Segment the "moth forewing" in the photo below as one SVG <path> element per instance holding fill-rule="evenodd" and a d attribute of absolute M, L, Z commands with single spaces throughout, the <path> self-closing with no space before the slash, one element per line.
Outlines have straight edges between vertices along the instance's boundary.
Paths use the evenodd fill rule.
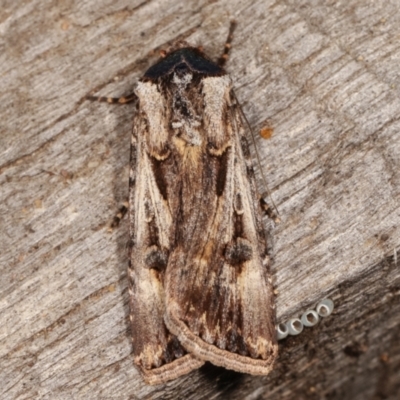
<path fill-rule="evenodd" d="M 197 178 L 189 181 L 183 177 L 188 173 L 183 165 L 180 173 L 187 197 L 181 199 L 183 220 L 179 221 L 184 243 L 176 243 L 169 257 L 165 278 L 166 306 L 165 322 L 169 330 L 176 335 L 183 346 L 199 358 L 236 371 L 253 374 L 268 374 L 277 355 L 275 327 L 275 315 L 272 288 L 268 278 L 268 261 L 264 231 L 262 225 L 260 204 L 254 181 L 254 176 L 240 112 L 231 91 L 230 81 L 226 74 L 219 77 L 203 77 L 201 82 L 203 98 L 199 103 L 204 107 L 197 107 L 198 115 L 203 122 L 200 132 L 202 139 L 202 160 L 196 168 Z M 195 193 L 202 193 L 200 198 Z"/>
<path fill-rule="evenodd" d="M 178 341 L 176 337 L 168 331 L 164 323 L 165 305 L 165 296 L 163 284 L 169 237 L 167 233 L 171 230 L 172 220 L 170 213 L 166 212 L 160 217 L 160 205 L 163 201 L 160 192 L 153 189 L 158 187 L 152 172 L 152 157 L 147 145 L 146 139 L 152 128 L 147 126 L 147 121 L 143 116 L 147 107 L 145 101 L 141 101 L 139 105 L 139 112 L 135 115 L 131 143 L 129 216 L 131 241 L 129 275 L 130 313 L 134 358 L 134 362 L 138 366 L 145 381 L 150 384 L 160 384 L 176 378 L 200 367 L 204 363 L 187 352 Z M 140 90 L 136 90 L 140 101 L 141 97 Z"/>

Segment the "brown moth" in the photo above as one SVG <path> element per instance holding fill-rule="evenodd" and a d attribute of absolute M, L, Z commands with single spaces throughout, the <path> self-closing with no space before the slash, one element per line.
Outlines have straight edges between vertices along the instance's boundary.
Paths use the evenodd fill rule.
<path fill-rule="evenodd" d="M 134 361 L 148 384 L 164 383 L 201 366 L 205 361 L 237 371 L 257 375 L 269 374 L 277 355 L 273 290 L 269 276 L 265 234 L 262 222 L 262 209 L 256 188 L 252 163 L 245 133 L 245 126 L 239 105 L 233 92 L 231 80 L 222 67 L 230 46 L 233 25 L 223 54 L 218 63 L 211 62 L 200 49 L 192 47 L 185 42 L 177 42 L 138 82 L 134 96 L 118 99 L 96 99 L 123 103 L 138 99 L 138 111 L 134 118 L 131 146 L 129 211 L 131 244 L 129 275 L 129 287 Z"/>

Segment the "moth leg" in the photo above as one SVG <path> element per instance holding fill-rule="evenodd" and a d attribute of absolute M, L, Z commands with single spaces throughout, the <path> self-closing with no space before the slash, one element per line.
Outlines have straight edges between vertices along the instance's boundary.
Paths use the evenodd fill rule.
<path fill-rule="evenodd" d="M 280 218 L 278 216 L 268 204 L 261 196 L 260 199 L 260 205 L 264 215 L 266 215 L 271 219 L 277 224 L 280 222 Z"/>
<path fill-rule="evenodd" d="M 228 60 L 229 56 L 228 54 L 231 48 L 231 43 L 233 39 L 233 33 L 236 27 L 237 24 L 235 20 L 231 21 L 230 26 L 229 32 L 224 48 L 222 55 L 219 58 L 217 62 L 220 67 L 223 67 L 227 60 Z"/>
<path fill-rule="evenodd" d="M 128 201 L 125 201 L 118 211 L 114 216 L 111 223 L 110 222 L 109 229 L 107 230 L 111 231 L 115 228 L 119 226 L 120 221 L 124 218 L 128 211 L 128 207 L 129 205 Z"/>
<path fill-rule="evenodd" d="M 113 97 L 93 96 L 90 95 L 86 97 L 86 99 L 91 101 L 106 102 L 110 104 L 125 104 L 130 103 L 136 100 L 137 99 L 137 95 L 135 93 L 131 93 L 126 96 L 124 96 L 117 98 Z"/>

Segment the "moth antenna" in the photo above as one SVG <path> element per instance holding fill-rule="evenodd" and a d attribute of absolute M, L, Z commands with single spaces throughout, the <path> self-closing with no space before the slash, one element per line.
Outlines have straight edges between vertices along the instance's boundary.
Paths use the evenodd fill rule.
<path fill-rule="evenodd" d="M 231 43 L 233 39 L 233 33 L 237 25 L 237 22 L 233 19 L 230 23 L 230 27 L 227 39 L 225 43 L 223 52 L 221 56 L 219 58 L 217 62 L 220 67 L 224 66 L 229 57 L 229 52 L 231 48 Z"/>

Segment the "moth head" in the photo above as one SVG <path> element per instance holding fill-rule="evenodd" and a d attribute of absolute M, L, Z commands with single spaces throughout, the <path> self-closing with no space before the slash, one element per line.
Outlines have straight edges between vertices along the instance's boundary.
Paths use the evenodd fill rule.
<path fill-rule="evenodd" d="M 195 47 L 191 47 L 185 42 L 178 42 L 175 46 L 160 59 L 157 63 L 148 69 L 142 79 L 145 80 L 156 81 L 160 79 L 170 79 L 171 75 L 180 77 L 188 75 L 188 72 L 202 76 L 220 76 L 225 75 L 225 71 L 217 64 L 206 57 L 202 51 Z"/>

